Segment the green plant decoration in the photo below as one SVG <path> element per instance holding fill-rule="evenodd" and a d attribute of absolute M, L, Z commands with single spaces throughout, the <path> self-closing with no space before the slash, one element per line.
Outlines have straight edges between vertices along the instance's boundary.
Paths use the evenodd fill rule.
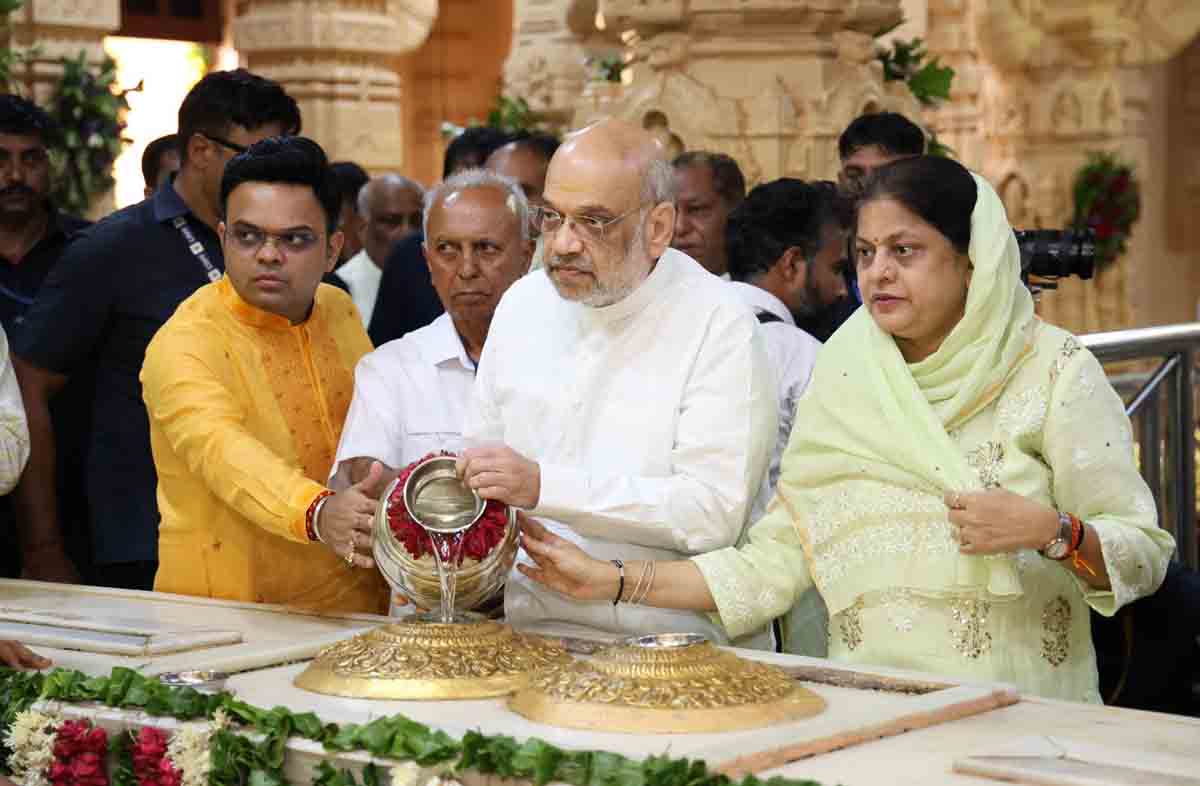
<path fill-rule="evenodd" d="M 942 101 L 949 99 L 950 88 L 955 72 L 953 68 L 941 65 L 939 57 L 927 60 L 928 54 L 920 37 L 909 41 L 894 41 L 891 49 L 878 48 L 876 56 L 883 66 L 885 81 L 905 81 L 913 94 L 923 106 L 933 106 Z"/>
<path fill-rule="evenodd" d="M 883 65 L 884 81 L 904 81 L 913 95 L 923 107 L 932 107 L 950 98 L 950 89 L 955 72 L 953 68 L 942 65 L 938 56 L 928 60 L 928 53 L 921 38 L 916 38 L 910 41 L 894 40 L 890 49 L 882 47 L 877 48 L 876 58 Z M 930 132 L 926 151 L 927 155 L 956 158 L 955 151 L 940 141 L 935 133 Z M 897 25 L 879 32 L 876 37 L 887 34 L 895 29 Z"/>
<path fill-rule="evenodd" d="M 1115 261 L 1126 251 L 1128 239 L 1141 211 L 1140 188 L 1131 165 L 1121 162 L 1115 154 L 1104 152 L 1090 152 L 1086 162 L 1076 173 L 1073 186 L 1074 206 L 1073 226 L 1078 232 L 1089 228 L 1095 231 L 1095 258 L 1097 267 L 1102 269 Z"/>
<path fill-rule="evenodd" d="M 34 46 L 24 50 L 7 47 L 0 48 L 0 88 L 12 92 L 19 93 L 19 83 L 14 79 L 16 72 L 23 69 L 31 63 L 42 51 L 41 46 Z M 8 28 L 7 17 L 24 6 L 24 0 L 0 0 L 0 28 Z"/>
<path fill-rule="evenodd" d="M 129 108 L 126 93 L 141 89 L 141 84 L 131 90 L 115 91 L 116 65 L 110 57 L 94 68 L 87 62 L 86 54 L 81 52 L 78 57 L 63 59 L 63 74 L 47 110 L 60 126 L 61 137 L 52 154 L 54 168 L 55 202 L 61 209 L 78 214 L 85 214 L 95 198 L 107 192 L 114 184 L 112 168 L 126 141 L 120 135 L 125 126 L 121 113 Z"/>
<path fill-rule="evenodd" d="M 606 55 L 587 57 L 584 63 L 589 72 L 589 78 L 593 81 L 620 83 L 626 64 L 624 57 L 621 53 L 611 53 Z"/>
<path fill-rule="evenodd" d="M 489 112 L 486 125 L 510 133 L 533 129 L 536 124 L 534 114 L 526 100 L 522 97 L 511 97 L 501 94 L 496 98 L 496 103 Z"/>

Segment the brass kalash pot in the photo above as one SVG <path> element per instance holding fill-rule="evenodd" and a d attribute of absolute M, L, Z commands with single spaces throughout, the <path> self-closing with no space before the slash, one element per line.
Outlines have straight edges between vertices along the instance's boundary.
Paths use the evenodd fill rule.
<path fill-rule="evenodd" d="M 534 670 L 571 659 L 564 650 L 541 639 L 517 634 L 510 627 L 467 611 L 495 597 L 501 590 L 516 558 L 518 526 L 514 509 L 506 507 L 503 538 L 480 561 L 468 560 L 458 569 L 456 591 L 446 594 L 435 560 L 414 558 L 393 532 L 389 520 L 399 504 L 435 543 L 464 538 L 485 514 L 486 503 L 456 477 L 453 456 L 440 455 L 424 459 L 387 486 L 374 519 L 374 558 L 390 587 L 422 608 L 441 609 L 437 612 L 417 614 L 324 648 L 296 680 L 296 686 L 319 693 L 360 698 L 391 699 L 468 699 L 505 695 L 526 686 Z M 453 602 L 442 604 L 444 594 Z"/>

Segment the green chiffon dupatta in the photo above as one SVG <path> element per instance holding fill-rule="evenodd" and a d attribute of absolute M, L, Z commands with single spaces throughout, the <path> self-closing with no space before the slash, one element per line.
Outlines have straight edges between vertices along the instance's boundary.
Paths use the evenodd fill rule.
<path fill-rule="evenodd" d="M 1001 201 L 988 182 L 976 175 L 977 197 L 971 220 L 970 257 L 973 269 L 964 316 L 934 354 L 917 363 L 907 364 L 892 337 L 877 326 L 866 307 L 860 308 L 822 348 L 806 395 L 800 400 L 777 491 L 778 503 L 787 507 L 804 545 L 815 581 L 832 615 L 850 607 L 862 594 L 900 589 L 931 596 L 975 597 L 999 602 L 1022 594 L 1012 555 L 962 556 L 942 498 L 947 491 L 979 490 L 980 480 L 948 433 L 993 402 L 1032 349 L 1037 323 L 1032 298 L 1020 279 L 1020 253 Z"/>

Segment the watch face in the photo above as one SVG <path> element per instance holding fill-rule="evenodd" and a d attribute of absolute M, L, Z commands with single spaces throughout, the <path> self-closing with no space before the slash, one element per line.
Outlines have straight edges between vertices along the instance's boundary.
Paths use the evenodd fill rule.
<path fill-rule="evenodd" d="M 1056 539 L 1047 545 L 1044 550 L 1046 557 L 1055 560 L 1060 560 L 1066 557 L 1068 549 L 1068 543 L 1062 540 Z"/>

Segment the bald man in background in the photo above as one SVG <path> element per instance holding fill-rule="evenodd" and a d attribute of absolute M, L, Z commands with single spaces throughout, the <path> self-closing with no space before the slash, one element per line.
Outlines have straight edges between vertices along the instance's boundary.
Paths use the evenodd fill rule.
<path fill-rule="evenodd" d="M 560 144 L 557 138 L 543 133 L 532 133 L 518 138 L 500 148 L 490 155 L 485 165 L 488 170 L 515 180 L 521 187 L 530 206 L 535 210 L 544 204 L 544 188 L 549 163 Z M 531 229 L 531 235 L 536 243 L 531 269 L 536 270 L 542 266 L 543 246 L 539 228 L 535 222 Z"/>
<path fill-rule="evenodd" d="M 464 480 L 482 496 L 524 509 L 558 534 L 605 558 L 670 560 L 735 544 L 741 539 L 752 499 L 761 482 L 773 445 L 777 416 L 773 380 L 755 319 L 726 284 L 681 252 L 669 248 L 675 219 L 672 170 L 659 143 L 640 127 L 609 119 L 569 136 L 551 159 L 538 223 L 543 233 L 544 267 L 513 284 L 497 307 L 481 359 L 463 434 L 469 447 L 458 464 Z M 505 589 L 505 615 L 515 625 L 583 636 L 700 632 L 721 643 L 729 641 L 721 627 L 702 614 L 626 604 L 576 602 L 539 586 L 514 570 Z M 742 641 L 744 646 L 770 646 L 769 634 L 765 641 Z"/>
<path fill-rule="evenodd" d="M 396 174 L 384 174 L 369 180 L 357 194 L 357 211 L 363 223 L 362 237 L 362 249 L 337 270 L 337 274 L 345 283 L 366 327 L 370 324 L 382 279 L 384 265 L 394 244 L 421 230 L 423 188 L 413 180 Z"/>

